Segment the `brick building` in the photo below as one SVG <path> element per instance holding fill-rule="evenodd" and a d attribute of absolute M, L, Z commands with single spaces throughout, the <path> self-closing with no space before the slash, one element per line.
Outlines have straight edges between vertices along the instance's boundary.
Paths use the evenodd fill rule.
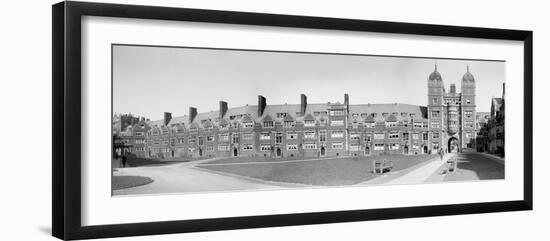
<path fill-rule="evenodd" d="M 428 77 L 428 106 L 419 106 L 399 103 L 383 104 L 351 104 L 349 94 L 344 94 L 343 102 L 329 103 L 307 103 L 307 95 L 301 94 L 300 104 L 269 105 L 265 97 L 258 96 L 258 104 L 229 108 L 227 102 L 219 101 L 219 110 L 199 113 L 196 107 L 190 107 L 188 115 L 173 118 L 170 112 L 166 112 L 163 119 L 154 121 L 142 120 L 130 127 L 128 138 L 133 146 L 132 152 L 137 156 L 162 158 L 185 157 L 228 157 L 239 156 L 288 157 L 357 156 L 384 154 L 403 154 L 408 155 L 434 153 L 441 149 L 452 151 L 476 150 L 476 129 L 475 80 L 468 68 L 462 78 L 460 94 L 456 90 L 454 83 L 447 92 L 441 75 L 436 68 Z"/>

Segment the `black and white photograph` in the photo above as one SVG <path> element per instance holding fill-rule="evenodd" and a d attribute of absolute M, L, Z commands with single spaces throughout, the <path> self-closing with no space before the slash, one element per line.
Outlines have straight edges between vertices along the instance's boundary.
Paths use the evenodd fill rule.
<path fill-rule="evenodd" d="M 112 119 L 112 141 L 111 180 L 113 196 L 158 194 L 253 191 L 310 188 L 327 188 L 378 185 L 417 185 L 433 183 L 497 181 L 505 179 L 505 104 L 506 60 L 489 59 L 434 58 L 429 56 L 392 56 L 283 51 L 119 44 L 111 45 Z"/>

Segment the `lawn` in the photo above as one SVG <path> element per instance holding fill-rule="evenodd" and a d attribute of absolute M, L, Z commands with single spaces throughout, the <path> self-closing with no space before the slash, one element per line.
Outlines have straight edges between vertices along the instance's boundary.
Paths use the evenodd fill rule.
<path fill-rule="evenodd" d="M 241 163 L 262 162 L 271 162 L 275 161 L 278 162 L 291 161 L 300 160 L 319 159 L 323 159 L 319 157 L 286 157 L 282 158 L 262 157 L 239 157 L 237 158 L 231 158 L 217 159 L 207 162 L 207 164 L 226 164 Z M 324 159 L 329 159 L 328 157 Z"/>
<path fill-rule="evenodd" d="M 149 158 L 133 157 L 131 156 L 127 158 L 127 167 L 151 166 L 155 166 L 172 164 L 177 163 L 193 161 L 198 160 L 206 159 L 208 157 L 198 158 L 179 158 L 161 159 Z M 113 166 L 115 168 L 121 167 L 121 161 L 120 159 L 118 160 L 112 160 Z"/>
<path fill-rule="evenodd" d="M 112 190 L 117 190 L 122 189 L 139 186 L 151 183 L 153 181 L 151 178 L 139 176 L 113 176 L 112 179 Z"/>
<path fill-rule="evenodd" d="M 221 165 L 197 165 L 201 168 L 256 178 L 269 181 L 273 181 L 314 185 L 333 186 L 357 184 L 374 178 L 380 175 L 372 174 L 372 161 L 376 159 L 381 159 L 392 160 L 394 167 L 392 171 L 402 170 L 415 165 L 429 160 L 436 157 L 435 155 L 417 155 L 413 156 L 395 155 L 386 155 L 384 156 L 354 157 L 338 158 L 331 158 L 299 162 L 263 163 L 249 163 Z"/>

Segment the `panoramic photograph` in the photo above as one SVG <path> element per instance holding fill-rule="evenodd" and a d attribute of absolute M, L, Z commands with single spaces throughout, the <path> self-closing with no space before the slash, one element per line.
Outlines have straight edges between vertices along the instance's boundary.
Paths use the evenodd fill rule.
<path fill-rule="evenodd" d="M 504 124 L 505 70 L 506 62 L 499 60 L 437 58 L 422 56 L 384 56 L 332 53 L 285 52 L 280 51 L 113 44 L 112 49 L 112 137 L 111 181 L 113 196 L 133 195 L 252 191 L 304 188 L 326 188 L 377 185 L 417 185 L 427 183 L 472 182 L 505 179 L 505 144 Z"/>

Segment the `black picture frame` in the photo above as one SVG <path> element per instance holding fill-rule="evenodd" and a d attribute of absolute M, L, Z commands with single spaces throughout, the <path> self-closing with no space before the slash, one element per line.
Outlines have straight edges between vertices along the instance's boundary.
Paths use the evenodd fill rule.
<path fill-rule="evenodd" d="M 315 17 L 178 8 L 79 2 L 61 2 L 52 6 L 53 25 L 52 42 L 52 89 L 53 93 L 52 146 L 52 190 L 52 235 L 64 240 L 177 233 L 314 224 L 421 217 L 510 211 L 529 210 L 533 209 L 532 166 L 532 121 L 533 31 L 451 26 Z M 524 176 L 523 199 L 497 202 L 470 203 L 413 207 L 358 210 L 346 210 L 325 212 L 220 218 L 155 222 L 122 224 L 91 226 L 82 226 L 81 221 L 82 208 L 81 203 L 81 114 L 81 20 L 82 16 L 95 16 L 218 23 L 338 30 L 358 31 L 435 36 L 441 36 L 524 41 Z"/>

